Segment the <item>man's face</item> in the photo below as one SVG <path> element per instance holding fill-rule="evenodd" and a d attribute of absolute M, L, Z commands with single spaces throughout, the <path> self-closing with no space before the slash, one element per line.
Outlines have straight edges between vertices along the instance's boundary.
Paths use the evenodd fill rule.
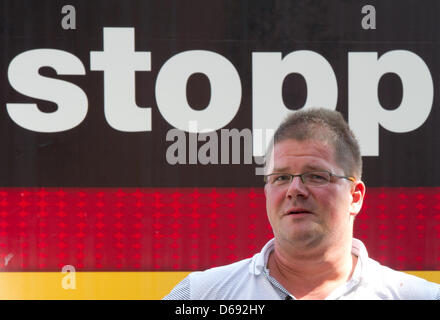
<path fill-rule="evenodd" d="M 299 177 L 295 177 L 291 183 L 283 186 L 275 186 L 267 183 L 265 187 L 267 214 L 275 236 L 278 241 L 286 241 L 291 244 L 302 247 L 312 247 L 325 241 L 329 243 L 335 243 L 343 239 L 351 238 L 353 218 L 359 211 L 361 207 L 365 188 L 362 182 L 353 182 L 343 179 L 332 177 L 331 182 L 322 186 L 307 186 L 302 183 Z M 300 174 L 312 171 L 326 171 L 340 175 L 345 175 L 342 169 L 335 161 L 332 146 L 319 141 L 312 140 L 300 141 L 289 139 L 280 142 L 275 145 L 272 154 L 272 160 L 267 169 L 267 174 L 278 172 L 294 174 Z"/>

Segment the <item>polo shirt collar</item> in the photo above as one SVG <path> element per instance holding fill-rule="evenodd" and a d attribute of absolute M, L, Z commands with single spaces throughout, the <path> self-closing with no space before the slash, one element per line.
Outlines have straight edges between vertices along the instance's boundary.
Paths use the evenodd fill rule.
<path fill-rule="evenodd" d="M 274 250 L 274 238 L 270 240 L 269 240 L 262 249 L 261 252 L 254 255 L 251 262 L 249 266 L 249 272 L 252 274 L 257 275 L 261 274 L 264 270 L 264 269 L 267 264 L 270 253 Z"/>
<path fill-rule="evenodd" d="M 249 271 L 251 274 L 258 275 L 262 273 L 264 269 L 267 264 L 270 253 L 274 250 L 274 238 L 267 242 L 260 252 L 254 255 L 251 262 L 249 266 Z M 352 279 L 359 279 L 361 276 L 363 267 L 368 258 L 368 254 L 365 245 L 359 240 L 353 237 L 352 244 L 352 253 L 359 257 L 358 263 L 353 274 Z"/>

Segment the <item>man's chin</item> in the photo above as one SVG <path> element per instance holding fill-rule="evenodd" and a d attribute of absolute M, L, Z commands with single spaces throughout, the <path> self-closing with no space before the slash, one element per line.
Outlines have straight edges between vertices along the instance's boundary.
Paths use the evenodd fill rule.
<path fill-rule="evenodd" d="M 300 231 L 294 232 L 287 235 L 283 237 L 283 242 L 285 241 L 286 242 L 290 245 L 294 246 L 298 248 L 311 248 L 315 247 L 321 243 L 323 239 L 322 235 L 318 232 L 315 230 L 302 230 Z"/>

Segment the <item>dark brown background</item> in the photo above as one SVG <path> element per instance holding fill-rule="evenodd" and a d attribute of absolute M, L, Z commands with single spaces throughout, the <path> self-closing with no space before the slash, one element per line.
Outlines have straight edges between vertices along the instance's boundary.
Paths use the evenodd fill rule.
<path fill-rule="evenodd" d="M 430 69 L 434 84 L 434 102 L 430 116 L 420 128 L 412 132 L 396 134 L 380 129 L 380 157 L 364 157 L 364 179 L 368 186 L 406 187 L 421 186 L 436 186 L 440 184 L 439 119 L 438 103 L 440 40 L 437 19 L 440 3 L 436 1 L 232 1 L 112 1 L 105 0 L 83 1 L 15 1 L 3 0 L 0 5 L 0 106 L 0 186 L 9 187 L 196 187 L 239 187 L 262 186 L 261 177 L 254 174 L 254 165 L 168 165 L 165 156 L 167 147 L 172 143 L 165 141 L 166 132 L 172 128 L 158 112 L 155 100 L 154 90 L 157 74 L 164 62 L 176 54 L 188 50 L 210 50 L 225 56 L 236 68 L 242 81 L 242 101 L 239 111 L 227 128 L 252 128 L 252 73 L 251 54 L 256 51 L 277 51 L 287 54 L 296 50 L 312 50 L 324 56 L 334 69 L 338 83 L 338 108 L 347 118 L 348 98 L 348 51 L 375 51 L 380 55 L 390 50 L 402 49 L 412 51 L 421 57 Z M 47 134 L 31 132 L 20 127 L 11 120 L 6 111 L 6 103 L 21 102 L 36 102 L 42 110 L 49 111 L 56 109 L 56 104 L 24 96 L 12 89 L 7 79 L 7 69 L 10 61 L 19 53 L 36 48 L 51 48 L 65 50 L 80 58 L 88 73 L 84 76 L 59 76 L 49 68 L 40 69 L 44 75 L 67 80 L 81 87 L 88 96 L 89 106 L 87 117 L 78 127 L 66 132 Z M 103 51 L 103 27 L 135 27 L 136 51 L 151 51 L 152 71 L 136 73 L 136 101 L 138 105 L 152 107 L 152 132 L 126 133 L 114 130 L 105 121 L 103 107 L 103 72 L 90 71 L 90 51 Z M 292 75 L 286 78 L 283 87 L 283 95 L 286 105 L 293 110 L 302 106 L 308 92 L 302 76 Z M 380 82 L 379 98 L 385 108 L 394 109 L 401 101 L 402 88 L 399 78 L 392 75 L 385 75 Z M 205 76 L 193 76 L 188 84 L 188 99 L 194 108 L 200 108 L 208 102 L 210 89 Z M 363 30 L 361 26 L 361 8 L 367 4 L 375 5 L 377 15 L 377 30 Z M 66 3 L 76 7 L 77 30 L 62 30 L 61 25 L 61 9 Z"/>

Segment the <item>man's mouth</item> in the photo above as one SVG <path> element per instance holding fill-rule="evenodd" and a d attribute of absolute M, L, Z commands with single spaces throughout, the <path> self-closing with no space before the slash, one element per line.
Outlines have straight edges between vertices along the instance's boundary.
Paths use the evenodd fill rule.
<path fill-rule="evenodd" d="M 313 212 L 303 209 L 292 209 L 294 210 L 290 210 L 286 212 L 287 215 L 291 215 L 306 214 L 310 214 Z"/>

